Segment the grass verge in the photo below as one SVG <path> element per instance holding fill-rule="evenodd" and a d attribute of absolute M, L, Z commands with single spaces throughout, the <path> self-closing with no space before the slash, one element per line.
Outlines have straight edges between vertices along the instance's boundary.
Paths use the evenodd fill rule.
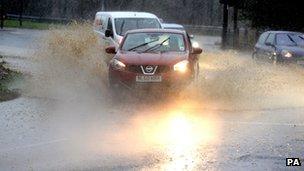
<path fill-rule="evenodd" d="M 10 87 L 14 81 L 18 80 L 23 78 L 23 75 L 19 72 L 13 71 L 5 67 L 4 66 L 5 62 L 0 62 L 0 102 L 14 99 L 20 96 L 20 93 L 16 90 L 14 90 L 10 89 Z M 1 55 L 0 57 L 1 59 Z"/>
<path fill-rule="evenodd" d="M 19 28 L 35 29 L 44 30 L 48 29 L 52 26 L 57 25 L 62 25 L 57 23 L 56 24 L 52 23 L 40 22 L 28 20 L 23 20 L 22 23 L 22 27 L 20 27 L 19 22 L 18 20 L 13 20 L 7 19 L 9 20 L 5 20 L 4 25 L 4 27 Z"/>

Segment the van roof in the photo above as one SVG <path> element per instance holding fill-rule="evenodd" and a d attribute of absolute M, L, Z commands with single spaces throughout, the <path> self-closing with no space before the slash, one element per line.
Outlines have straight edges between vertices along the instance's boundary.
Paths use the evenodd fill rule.
<path fill-rule="evenodd" d="M 114 18 L 157 18 L 157 16 L 151 13 L 143 12 L 131 12 L 127 11 L 123 12 L 109 11 L 103 12 L 105 11 L 100 11 L 102 12 L 97 12 L 96 15 L 100 15 L 104 14 L 109 15 Z"/>
<path fill-rule="evenodd" d="M 182 25 L 173 23 L 162 23 L 162 26 L 165 28 L 178 28 L 183 29 L 184 27 Z"/>
<path fill-rule="evenodd" d="M 267 33 L 271 33 L 278 34 L 282 33 L 283 34 L 304 34 L 300 32 L 288 31 L 279 30 L 275 31 L 271 30 L 269 31 L 267 31 Z"/>
<path fill-rule="evenodd" d="M 126 32 L 129 33 L 170 33 L 181 34 L 185 34 L 186 32 L 182 30 L 170 29 L 138 29 L 134 30 L 130 30 Z"/>

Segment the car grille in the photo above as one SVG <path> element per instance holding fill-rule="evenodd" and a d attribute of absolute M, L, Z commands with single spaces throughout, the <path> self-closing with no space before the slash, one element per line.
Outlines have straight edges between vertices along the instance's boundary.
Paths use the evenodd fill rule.
<path fill-rule="evenodd" d="M 148 65 L 128 65 L 127 68 L 128 71 L 130 72 L 143 74 L 143 72 L 141 68 L 141 66 L 144 68 Z M 161 65 L 157 65 L 157 70 L 156 68 L 155 74 L 159 74 L 168 72 L 170 71 L 170 67 L 169 66 Z M 156 65 L 152 65 L 154 69 L 156 66 Z"/>

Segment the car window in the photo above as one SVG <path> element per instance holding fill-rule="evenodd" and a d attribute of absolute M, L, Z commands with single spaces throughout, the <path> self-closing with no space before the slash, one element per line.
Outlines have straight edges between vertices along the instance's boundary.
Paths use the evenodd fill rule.
<path fill-rule="evenodd" d="M 101 24 L 101 17 L 96 15 L 94 22 L 94 26 L 100 26 Z"/>
<path fill-rule="evenodd" d="M 275 35 L 276 34 L 273 33 L 269 34 L 269 35 L 266 40 L 265 43 L 267 43 L 274 44 L 275 40 Z"/>
<path fill-rule="evenodd" d="M 99 31 L 105 32 L 106 28 L 106 23 L 107 25 L 106 20 L 107 17 L 103 15 L 102 17 L 101 15 L 101 30 Z"/>
<path fill-rule="evenodd" d="M 113 32 L 113 28 L 111 18 L 109 18 L 108 21 L 107 29 Z"/>
<path fill-rule="evenodd" d="M 296 44 L 296 43 L 289 34 L 277 34 L 276 39 L 277 45 L 284 46 L 295 46 Z"/>
<path fill-rule="evenodd" d="M 270 33 L 263 33 L 260 37 L 258 41 L 258 44 L 264 44 L 269 34 Z"/>
<path fill-rule="evenodd" d="M 104 23 L 105 20 L 103 20 L 101 15 L 96 15 L 94 22 L 94 24 L 95 30 L 102 31 L 103 31 Z"/>
<path fill-rule="evenodd" d="M 162 51 L 163 52 L 167 51 L 174 52 L 182 52 L 186 50 L 185 45 L 184 38 L 182 34 L 168 33 L 130 33 L 126 38 L 123 45 L 122 46 L 122 50 L 127 51 L 131 50 L 130 49 L 138 51 L 142 51 L 155 47 L 155 51 L 154 49 L 153 52 L 158 52 Z M 158 45 L 162 44 L 163 45 L 159 46 Z M 135 48 L 133 47 L 139 47 L 137 48 L 133 49 Z"/>
<path fill-rule="evenodd" d="M 168 29 L 179 30 L 184 31 L 186 29 L 179 27 L 164 27 L 164 29 Z"/>
<path fill-rule="evenodd" d="M 116 18 L 115 21 L 115 25 L 116 33 L 121 36 L 123 36 L 127 31 L 132 30 L 138 29 L 155 28 L 161 28 L 161 27 L 157 19 L 153 18 Z"/>

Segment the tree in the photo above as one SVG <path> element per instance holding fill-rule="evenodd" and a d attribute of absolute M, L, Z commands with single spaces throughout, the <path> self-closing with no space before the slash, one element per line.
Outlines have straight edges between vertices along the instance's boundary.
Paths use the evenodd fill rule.
<path fill-rule="evenodd" d="M 244 0 L 244 3 L 242 13 L 242 18 L 246 20 L 250 20 L 253 27 L 260 29 L 280 29 L 289 30 L 304 31 L 304 24 L 303 20 L 304 16 L 304 11 L 301 7 L 303 6 L 301 1 L 297 1 L 275 0 Z"/>
<path fill-rule="evenodd" d="M 107 11 L 116 11 L 120 10 L 127 11 L 144 11 L 153 13 L 162 18 L 167 22 L 171 22 L 183 24 L 211 25 L 220 25 L 222 17 L 221 14 L 221 10 L 219 0 L 155 0 L 151 1 L 147 0 L 27 0 L 28 4 L 24 10 L 24 14 L 31 16 L 53 18 L 55 17 L 71 19 L 93 19 L 96 12 L 103 9 Z M 9 9 L 8 13 L 13 14 L 18 14 L 18 8 L 14 5 Z M 6 1 L 13 2 L 17 5 L 19 0 L 1 0 L 1 2 Z"/>
<path fill-rule="evenodd" d="M 4 8 L 4 1 L 1 1 L 0 4 L 0 21 L 1 19 L 0 24 L 0 28 L 3 29 L 4 25 L 4 13 L 5 15 Z"/>

